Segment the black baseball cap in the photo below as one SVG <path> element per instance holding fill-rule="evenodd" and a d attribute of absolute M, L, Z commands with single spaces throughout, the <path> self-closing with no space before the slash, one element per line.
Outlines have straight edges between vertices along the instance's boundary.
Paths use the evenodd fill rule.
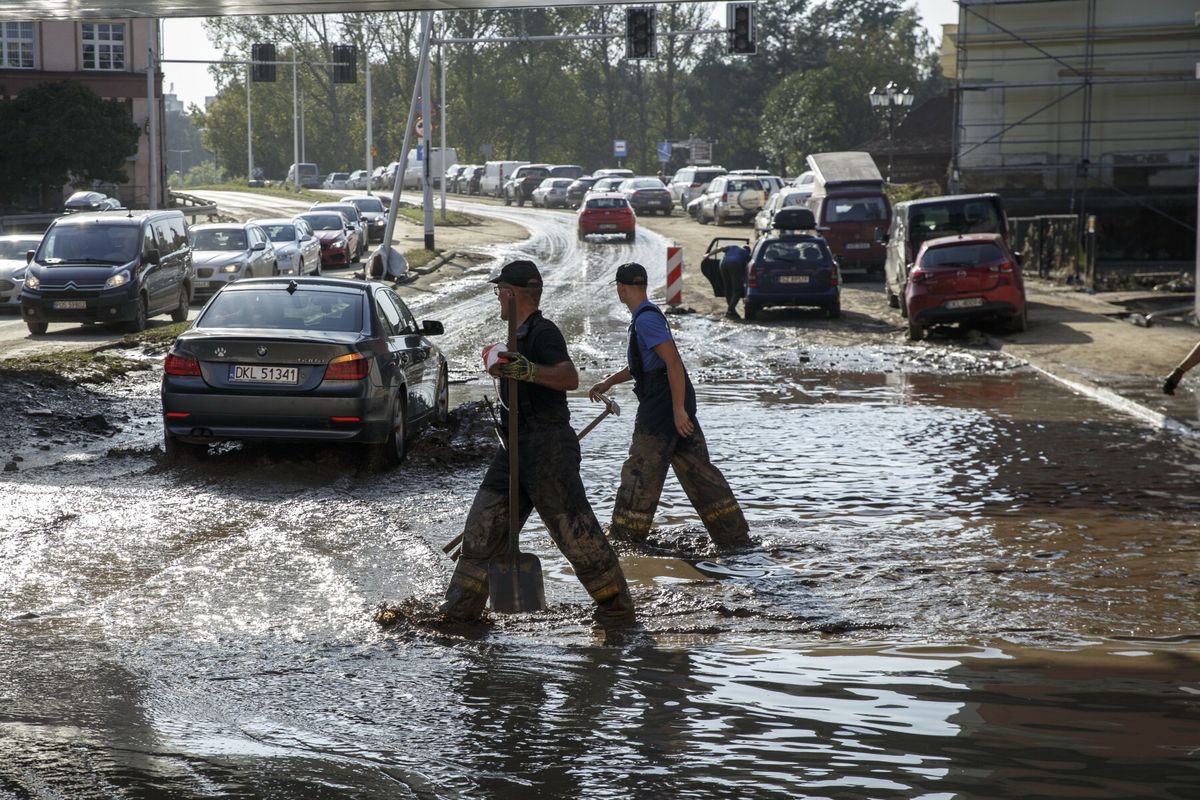
<path fill-rule="evenodd" d="M 499 274 L 487 282 L 497 284 L 502 283 L 517 287 L 542 287 L 542 279 L 539 271 L 534 262 L 527 260 L 514 260 L 504 265 Z"/>
<path fill-rule="evenodd" d="M 645 267 L 638 263 L 634 262 L 629 262 L 618 266 L 616 273 L 615 282 L 627 285 L 647 285 L 648 281 L 648 277 Z"/>

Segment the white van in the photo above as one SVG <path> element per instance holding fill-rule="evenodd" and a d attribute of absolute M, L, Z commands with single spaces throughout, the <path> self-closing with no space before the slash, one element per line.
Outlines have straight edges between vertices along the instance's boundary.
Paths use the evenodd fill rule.
<path fill-rule="evenodd" d="M 446 148 L 432 147 L 430 151 L 430 173 L 432 181 L 432 185 L 436 188 L 440 186 L 441 180 L 449 166 L 458 162 L 457 150 L 451 146 Z M 422 181 L 425 169 L 425 162 L 417 160 L 417 150 L 414 148 L 409 151 L 408 159 L 404 175 L 403 189 L 418 189 L 423 187 Z"/>
<path fill-rule="evenodd" d="M 489 161 L 485 162 L 483 174 L 480 185 L 480 194 L 486 196 L 499 197 L 503 196 L 504 183 L 509 178 L 516 167 L 531 163 L 527 161 L 508 160 L 510 161 Z"/>
<path fill-rule="evenodd" d="M 313 163 L 293 163 L 289 168 L 285 179 L 285 183 L 295 185 L 297 174 L 297 168 L 299 168 L 299 178 L 300 186 L 306 188 L 321 188 L 322 184 L 322 180 L 319 174 L 317 164 Z"/>

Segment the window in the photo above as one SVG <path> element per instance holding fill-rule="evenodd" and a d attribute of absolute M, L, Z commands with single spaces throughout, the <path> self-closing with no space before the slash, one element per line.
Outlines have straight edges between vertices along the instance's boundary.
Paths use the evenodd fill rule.
<path fill-rule="evenodd" d="M 33 40 L 33 22 L 1 22 L 0 27 L 0 67 L 15 69 L 34 69 Z"/>
<path fill-rule="evenodd" d="M 921 267 L 968 267 L 999 262 L 1006 260 L 1003 252 L 997 245 L 990 243 L 976 243 L 947 246 L 927 250 L 921 261 Z"/>
<path fill-rule="evenodd" d="M 399 296 L 389 291 L 386 295 L 398 309 L 401 315 L 405 331 L 415 333 L 420 330 L 415 318 Z"/>
<path fill-rule="evenodd" d="M 381 291 L 375 297 L 378 315 L 384 326 L 384 332 L 388 337 L 393 336 L 399 333 L 402 327 L 400 316 L 398 311 L 388 297 Z"/>
<path fill-rule="evenodd" d="M 116 23 L 85 23 L 81 25 L 83 53 L 83 66 L 84 70 L 125 71 L 125 25 Z"/>

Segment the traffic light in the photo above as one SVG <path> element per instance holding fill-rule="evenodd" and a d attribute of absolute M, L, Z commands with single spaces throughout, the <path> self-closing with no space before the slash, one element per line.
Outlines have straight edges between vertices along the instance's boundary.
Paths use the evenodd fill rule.
<path fill-rule="evenodd" d="M 334 64 L 332 77 L 333 83 L 342 84 L 351 84 L 357 82 L 357 45 L 333 45 L 333 60 Z"/>
<path fill-rule="evenodd" d="M 276 49 L 274 43 L 253 43 L 251 50 L 251 57 L 252 61 L 251 70 L 251 82 L 276 82 L 276 63 L 258 63 L 262 62 L 276 62 Z"/>
<path fill-rule="evenodd" d="M 626 14 L 626 58 L 633 59 L 653 59 L 657 57 L 656 35 L 655 31 L 656 11 L 653 6 L 627 7 Z"/>
<path fill-rule="evenodd" d="M 728 50 L 730 54 L 750 55 L 756 53 L 756 35 L 753 12 L 754 7 L 752 3 L 732 3 L 727 6 Z"/>

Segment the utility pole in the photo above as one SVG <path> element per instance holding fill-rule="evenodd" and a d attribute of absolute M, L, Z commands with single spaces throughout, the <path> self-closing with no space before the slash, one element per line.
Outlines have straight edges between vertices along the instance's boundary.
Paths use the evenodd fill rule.
<path fill-rule="evenodd" d="M 365 162 L 367 174 L 367 194 L 371 193 L 370 179 L 373 172 L 373 157 L 372 84 L 371 70 L 369 58 L 369 45 L 364 44 L 365 90 L 365 125 L 366 129 L 365 156 Z"/>
<path fill-rule="evenodd" d="M 421 77 L 422 93 L 422 143 L 424 158 L 423 204 L 424 214 L 424 246 L 426 250 L 434 251 L 434 228 L 432 202 L 431 168 L 430 129 L 432 125 L 432 112 L 430 54 L 427 47 L 424 52 Z"/>
<path fill-rule="evenodd" d="M 293 118 L 294 160 L 295 168 L 294 187 L 297 194 L 301 190 L 300 167 L 300 144 L 298 98 L 298 79 L 299 61 L 293 60 Z"/>
<path fill-rule="evenodd" d="M 439 182 L 440 190 L 440 204 L 442 221 L 445 222 L 446 216 L 446 182 L 444 156 L 446 152 L 446 70 L 442 47 L 439 42 L 438 51 L 440 73 L 439 78 L 440 100 L 439 120 L 440 126 L 440 143 L 442 156 L 440 165 L 442 172 Z"/>
<path fill-rule="evenodd" d="M 246 64 L 246 71 L 247 127 L 247 182 L 254 180 L 253 166 L 252 133 L 251 88 L 252 83 L 251 76 L 252 64 Z"/>
<path fill-rule="evenodd" d="M 157 150 L 158 142 L 157 105 L 155 99 L 155 89 L 156 54 L 155 50 L 158 25 L 157 19 L 153 19 L 148 22 L 155 34 L 149 37 L 150 41 L 147 52 L 147 78 L 148 148 L 149 152 L 148 171 L 148 209 L 153 210 L 158 208 L 159 183 Z"/>

